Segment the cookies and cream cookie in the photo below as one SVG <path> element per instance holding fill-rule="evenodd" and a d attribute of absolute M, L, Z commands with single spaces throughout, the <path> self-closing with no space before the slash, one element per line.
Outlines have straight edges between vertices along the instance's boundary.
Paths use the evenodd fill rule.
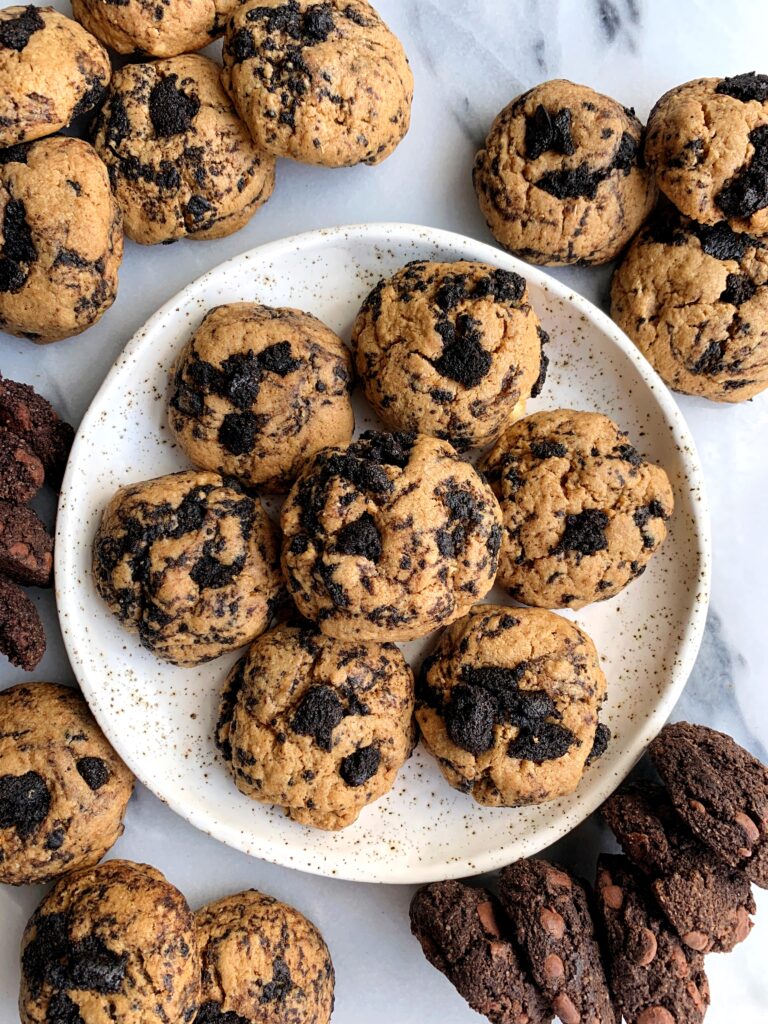
<path fill-rule="evenodd" d="M 80 23 L 114 51 L 123 54 L 142 53 L 157 57 L 169 57 L 201 49 L 222 34 L 226 20 L 236 5 L 236 0 L 165 0 L 161 3 L 151 4 L 142 0 L 72 0 L 73 15 Z"/>

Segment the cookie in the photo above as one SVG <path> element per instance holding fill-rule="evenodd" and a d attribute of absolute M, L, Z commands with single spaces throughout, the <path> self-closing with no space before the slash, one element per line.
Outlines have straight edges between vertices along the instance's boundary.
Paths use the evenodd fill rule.
<path fill-rule="evenodd" d="M 0 219 L 2 239 L 0 250 L 0 330 L 39 342 L 50 342 L 79 334 L 98 321 L 116 299 L 119 267 L 123 252 L 122 217 L 111 191 L 107 170 L 92 147 L 84 141 L 68 137 L 54 137 L 0 152 Z"/>
<path fill-rule="evenodd" d="M 26 442 L 43 464 L 46 481 L 56 487 L 60 484 L 74 437 L 73 427 L 61 420 L 49 402 L 41 396 L 29 385 L 10 380 L 0 375 L 0 424 Z"/>
<path fill-rule="evenodd" d="M 51 8 L 29 5 L 8 7 L 0 10 L 0 148 L 49 135 L 68 125 L 73 118 L 91 111 L 101 101 L 112 72 L 107 52 L 93 36 L 74 21 Z"/>
<path fill-rule="evenodd" d="M 732 230 L 724 220 L 714 225 L 696 224 L 667 207 L 660 210 L 636 237 L 613 276 L 611 295 L 611 316 L 633 341 L 669 386 L 681 392 L 723 402 L 746 401 L 768 387 L 768 245 L 763 239 Z"/>
<path fill-rule="evenodd" d="M 741 871 L 730 868 L 690 833 L 676 813 L 663 788 L 651 783 L 627 784 L 613 794 L 602 807 L 602 814 L 628 857 L 647 877 L 653 895 L 685 945 L 702 953 L 728 951 L 748 936 L 752 924 L 750 917 L 756 910 L 748 880 Z"/>
<path fill-rule="evenodd" d="M 13 686 L 0 693 L 0 883 L 23 884 L 47 881 L 72 870 L 95 865 L 123 833 L 123 816 L 133 788 L 133 777 L 106 740 L 82 697 L 72 689 L 52 683 Z"/>
<path fill-rule="evenodd" d="M 434 652 L 424 664 L 418 686 L 416 717 L 425 745 L 438 760 L 441 771 L 453 787 L 471 794 L 479 803 L 497 806 L 512 806 L 549 801 L 572 792 L 579 783 L 595 739 L 599 709 L 605 695 L 606 682 L 592 640 L 574 624 L 548 611 L 480 604 L 443 633 Z"/>
<path fill-rule="evenodd" d="M 709 988 L 701 954 L 685 946 L 657 911 L 640 875 L 635 872 L 626 857 L 602 855 L 598 857 L 596 898 L 604 926 L 607 947 L 609 980 L 616 1003 L 628 1024 L 701 1024 L 709 1003 Z"/>
<path fill-rule="evenodd" d="M 234 11 L 227 25 L 223 53 L 223 84 L 259 147 L 276 157 L 289 157 L 303 162 L 337 167 L 361 163 L 376 164 L 390 155 L 408 131 L 414 79 L 401 44 L 366 0 L 244 0 Z"/>
<path fill-rule="evenodd" d="M 125 234 L 141 244 L 172 242 L 183 237 L 210 239 L 229 235 L 243 227 L 270 196 L 274 186 L 274 160 L 253 143 L 244 124 L 235 113 L 219 82 L 219 66 L 200 55 L 185 55 L 150 63 L 127 65 L 115 73 L 107 98 L 94 123 L 93 143 L 108 170 L 112 188 L 123 213 Z"/>
<path fill-rule="evenodd" d="M 6 428 L 0 425 L 0 501 L 7 501 L 20 504 L 32 500 L 44 483 L 44 467 L 32 448 L 25 440 Z"/>
<path fill-rule="evenodd" d="M 0 653 L 6 656 L 12 664 L 27 671 L 32 671 L 43 657 L 46 647 L 45 633 L 35 605 L 28 596 L 18 585 L 0 576 Z"/>
<path fill-rule="evenodd" d="M 530 262 L 549 265 L 570 264 L 601 264 L 612 260 L 633 236 L 653 206 L 657 190 L 642 161 L 643 128 L 632 110 L 589 88 L 564 80 L 552 80 L 541 84 L 516 98 L 497 116 L 474 162 L 473 179 L 479 205 L 493 235 L 501 245 Z"/>
<path fill-rule="evenodd" d="M 354 324 L 352 338 L 356 351 L 357 370 L 367 397 L 381 419 L 390 429 L 421 432 L 450 441 L 457 450 L 490 443 L 514 417 L 523 413 L 525 399 L 538 394 L 544 382 L 546 360 L 541 351 L 546 336 L 528 300 L 527 285 L 520 275 L 481 263 L 463 261 L 448 263 L 415 261 L 398 270 L 391 278 L 380 281 L 366 300 Z"/>
<path fill-rule="evenodd" d="M 202 971 L 201 1005 L 195 1024 L 282 1024 L 326 1024 L 330 1019 L 334 1001 L 334 970 L 329 951 L 317 928 L 296 909 L 260 892 L 250 890 L 225 897 L 206 905 L 195 916 Z"/>
<path fill-rule="evenodd" d="M 283 538 L 282 564 L 291 594 L 302 615 L 317 623 L 324 633 L 345 639 L 406 640 L 421 636 L 460 617 L 491 588 L 495 578 L 500 537 L 500 511 L 491 491 L 472 466 L 460 459 L 448 443 L 421 435 L 366 432 L 352 445 L 326 449 L 307 462 L 282 509 Z"/>
<path fill-rule="evenodd" d="M 96 588 L 123 626 L 138 635 L 143 646 L 176 665 L 197 665 L 251 641 L 266 628 L 282 589 L 278 560 L 279 541 L 276 530 L 258 500 L 241 493 L 215 473 L 186 471 L 120 488 L 106 508 L 94 541 L 93 575 Z"/>
<path fill-rule="evenodd" d="M 53 556 L 53 540 L 35 512 L 27 506 L 0 501 L 0 574 L 24 585 L 46 587 L 52 584 Z"/>
<path fill-rule="evenodd" d="M 502 870 L 499 883 L 501 903 L 512 925 L 513 934 L 529 965 L 534 980 L 551 1004 L 553 1012 L 563 1024 L 618 1024 L 618 1018 L 610 996 L 585 889 L 567 871 L 544 860 L 529 859 L 519 861 Z"/>
<path fill-rule="evenodd" d="M 209 311 L 176 361 L 169 407 L 169 424 L 176 439 L 194 465 L 231 475 L 263 492 L 288 491 L 303 461 L 324 447 L 350 442 L 355 422 L 350 399 L 352 384 L 352 359 L 340 338 L 317 318 L 302 311 L 243 302 L 219 306 Z"/>
<path fill-rule="evenodd" d="M 680 85 L 665 93 L 654 106 L 649 117 L 645 145 L 645 159 L 661 190 L 681 212 L 699 223 L 713 225 L 725 219 L 736 230 L 760 235 L 768 233 L 768 76 L 751 72 L 728 78 L 701 78 Z"/>
<path fill-rule="evenodd" d="M 410 906 L 411 930 L 420 943 L 427 960 L 446 977 L 473 1009 L 495 1024 L 549 1024 L 552 1015 L 545 1001 L 522 966 L 517 952 L 509 938 L 509 927 L 499 910 L 498 903 L 488 891 L 471 887 L 457 881 L 444 881 L 425 886 L 416 892 Z"/>
<path fill-rule="evenodd" d="M 122 0 L 118 3 L 108 0 L 72 0 L 73 16 L 94 35 L 113 50 L 121 54 L 142 53 L 157 57 L 169 57 L 198 50 L 206 46 L 223 33 L 225 21 L 236 4 L 234 0 L 166 0 L 161 4 L 152 5 L 138 0 Z"/>
<path fill-rule="evenodd" d="M 741 869 L 753 883 L 768 889 L 768 769 L 728 735 L 700 725 L 679 722 L 667 725 L 650 745 L 649 752 L 678 813 L 701 841 L 732 867 Z"/>
<path fill-rule="evenodd" d="M 216 738 L 228 758 L 238 789 L 253 798 L 283 807 L 293 820 L 324 829 L 340 829 L 354 822 L 363 808 L 389 791 L 415 743 L 413 677 L 410 669 L 395 644 L 351 643 L 327 637 L 312 629 L 281 626 L 260 637 L 229 675 Z"/>
<path fill-rule="evenodd" d="M 192 1021 L 197 1010 L 200 990 L 200 967 L 193 916 L 183 896 L 155 868 L 126 861 L 114 860 L 64 876 L 43 900 L 27 924 L 22 941 L 22 975 L 19 1007 L 22 1024 L 77 1024 L 78 1020 L 136 1022 Z"/>
<path fill-rule="evenodd" d="M 553 608 L 579 608 L 591 602 L 613 597 L 642 572 L 665 539 L 674 501 L 665 470 L 647 461 L 612 420 L 597 413 L 561 409 L 533 414 L 509 426 L 479 467 L 485 472 L 501 504 L 504 520 L 498 581 L 514 598 L 525 604 Z"/>

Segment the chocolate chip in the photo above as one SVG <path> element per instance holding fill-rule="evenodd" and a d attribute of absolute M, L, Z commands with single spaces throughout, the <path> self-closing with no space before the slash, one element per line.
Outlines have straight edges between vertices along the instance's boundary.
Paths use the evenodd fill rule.
<path fill-rule="evenodd" d="M 448 275 L 438 289 L 435 297 L 435 301 L 438 307 L 445 312 L 449 311 L 459 304 L 467 295 L 466 284 L 467 280 L 466 275 Z"/>
<path fill-rule="evenodd" d="M 343 527 L 337 535 L 337 547 L 341 553 L 349 555 L 359 555 L 368 559 L 374 563 L 378 563 L 381 553 L 381 537 L 374 519 L 369 513 L 365 512 L 356 520 Z"/>
<path fill-rule="evenodd" d="M 580 513 L 567 515 L 565 531 L 558 547 L 563 551 L 574 550 L 583 555 L 592 555 L 608 547 L 608 542 L 604 531 L 608 523 L 608 516 L 604 511 L 595 509 L 586 509 Z"/>
<path fill-rule="evenodd" d="M 768 76 L 753 71 L 722 79 L 715 88 L 715 92 L 733 97 L 743 102 L 755 100 L 759 102 L 765 102 L 768 98 Z"/>
<path fill-rule="evenodd" d="M 55 851 L 61 848 L 65 840 L 66 834 L 63 828 L 59 827 L 51 831 L 48 836 L 45 843 L 45 848 L 49 850 Z"/>
<path fill-rule="evenodd" d="M 476 387 L 488 373 L 492 364 L 492 356 L 481 345 L 482 334 L 480 322 L 467 314 L 460 314 L 457 318 L 455 324 L 447 320 L 438 321 L 435 328 L 444 341 L 442 355 L 431 363 L 441 376 L 454 380 L 465 387 Z"/>
<path fill-rule="evenodd" d="M 373 431 L 365 431 L 360 438 L 360 444 L 350 446 L 350 450 L 368 459 L 382 464 L 405 468 L 408 463 L 411 451 L 416 439 L 416 435 L 412 433 L 398 432 L 389 433 Z"/>
<path fill-rule="evenodd" d="M 96 757 L 85 757 L 78 760 L 76 765 L 79 773 L 91 790 L 96 791 L 106 784 L 110 777 L 110 773 L 106 763 L 103 759 Z"/>
<path fill-rule="evenodd" d="M 255 57 L 258 51 L 254 40 L 248 28 L 240 27 L 226 43 L 226 49 L 228 54 L 233 58 L 235 63 L 240 63 L 244 61 Z"/>
<path fill-rule="evenodd" d="M 203 195 L 193 194 L 185 205 L 185 213 L 189 215 L 192 219 L 196 223 L 202 220 L 214 207 Z"/>
<path fill-rule="evenodd" d="M 560 200 L 584 197 L 591 199 L 596 197 L 598 186 L 616 170 L 627 174 L 636 163 L 638 148 L 638 140 L 628 132 L 623 132 L 612 160 L 607 167 L 591 170 L 585 161 L 574 168 L 547 172 L 533 184 Z"/>
<path fill-rule="evenodd" d="M 225 415 L 219 428 L 218 435 L 219 442 L 231 453 L 238 456 L 250 453 L 255 446 L 262 424 L 260 417 L 249 411 L 237 413 L 229 413 Z"/>
<path fill-rule="evenodd" d="M 746 274 L 740 274 L 728 273 L 726 281 L 726 287 L 719 297 L 720 301 L 729 303 L 738 306 L 742 304 L 754 296 L 757 290 L 756 286 Z"/>
<path fill-rule="evenodd" d="M 727 343 L 723 340 L 717 340 L 710 343 L 701 355 L 689 367 L 690 372 L 694 374 L 714 375 L 724 370 L 724 356 Z"/>
<path fill-rule="evenodd" d="M 736 218 L 747 218 L 768 205 L 768 125 L 761 125 L 750 132 L 749 139 L 755 149 L 748 166 L 744 167 L 727 181 L 715 197 L 715 202 L 727 217 Z"/>
<path fill-rule="evenodd" d="M 571 133 L 571 110 L 562 108 L 552 115 L 543 105 L 539 104 L 532 115 L 526 116 L 525 143 L 526 156 L 531 160 L 535 160 L 545 152 L 551 151 L 566 155 L 573 155 L 575 148 Z"/>
<path fill-rule="evenodd" d="M 260 352 L 257 357 L 258 363 L 264 371 L 274 373 L 282 378 L 298 369 L 301 365 L 301 360 L 291 356 L 291 344 L 287 341 L 282 341 L 269 346 Z"/>
<path fill-rule="evenodd" d="M 188 94 L 176 86 L 178 75 L 170 74 L 163 78 L 154 85 L 149 95 L 149 115 L 156 135 L 160 138 L 170 137 L 188 131 L 194 118 L 200 109 L 200 101 L 196 94 Z"/>
<path fill-rule="evenodd" d="M 8 199 L 3 216 L 3 245 L 0 254 L 0 292 L 14 293 L 20 290 L 26 282 L 28 275 L 28 266 L 37 260 L 37 252 L 26 217 L 26 209 L 22 200 Z"/>
<path fill-rule="evenodd" d="M 542 348 L 540 358 L 540 368 L 538 377 L 531 390 L 531 397 L 534 398 L 540 394 L 543 389 L 546 379 L 549 363 L 549 358 L 546 354 L 543 346 L 549 342 L 549 336 L 545 330 L 538 325 L 537 331 Z"/>
<path fill-rule="evenodd" d="M 45 23 L 36 6 L 30 5 L 24 9 L 23 13 L 11 19 L 0 21 L 0 46 L 20 52 L 24 50 L 33 34 L 45 28 Z"/>
<path fill-rule="evenodd" d="M 332 746 L 332 732 L 339 725 L 343 718 L 343 708 L 338 696 L 332 687 L 325 685 L 318 685 L 310 688 L 302 698 L 291 723 L 292 730 L 299 735 L 307 735 L 313 738 L 318 747 L 330 753 Z"/>
<path fill-rule="evenodd" d="M 567 449 L 565 445 L 560 442 L 549 440 L 530 443 L 530 448 L 531 454 L 535 457 L 543 460 L 556 457 L 563 457 L 567 455 Z"/>
<path fill-rule="evenodd" d="M 724 220 L 714 225 L 697 225 L 695 231 L 700 241 L 702 250 L 708 255 L 721 260 L 738 260 L 742 259 L 751 240 L 750 236 L 734 231 Z"/>
<path fill-rule="evenodd" d="M 15 828 L 18 838 L 25 840 L 35 832 L 48 815 L 50 809 L 51 797 L 45 781 L 37 772 L 29 771 L 22 775 L 5 775 L 0 778 L 0 829 Z"/>
<path fill-rule="evenodd" d="M 463 749 L 476 756 L 490 749 L 493 744 L 493 728 L 498 712 L 497 702 L 488 691 L 477 686 L 459 684 L 453 688 L 445 716 L 447 731 L 452 742 Z"/>
<path fill-rule="evenodd" d="M 522 276 L 514 272 L 501 269 L 497 269 L 485 277 L 481 278 L 476 282 L 472 293 L 475 298 L 491 297 L 498 301 L 516 306 L 520 304 L 525 294 L 526 288 L 526 283 Z"/>
<path fill-rule="evenodd" d="M 73 119 L 78 117 L 98 106 L 106 92 L 106 86 L 102 80 L 92 76 L 86 77 L 87 88 L 78 101 L 74 108 L 71 115 Z"/>
<path fill-rule="evenodd" d="M 328 37 L 335 27 L 332 15 L 332 6 L 328 3 L 320 3 L 308 7 L 304 16 L 303 35 L 314 43 L 326 41 Z"/>
<path fill-rule="evenodd" d="M 46 1018 L 46 1024 L 86 1024 L 79 1012 L 79 1008 L 65 992 L 58 991 L 53 993 L 49 1001 Z"/>
<path fill-rule="evenodd" d="M 35 930 L 35 937 L 26 947 L 22 956 L 22 970 L 33 994 L 37 996 L 45 983 L 56 989 L 84 990 L 107 994 L 117 993 L 122 987 L 128 958 L 127 954 L 118 954 L 109 949 L 101 938 L 90 934 L 75 941 L 70 938 L 68 918 L 64 913 L 44 914 L 36 913 L 32 920 Z"/>
<path fill-rule="evenodd" d="M 357 750 L 343 759 L 340 766 L 339 773 L 341 777 L 348 786 L 355 788 L 363 785 L 377 773 L 380 764 L 381 756 L 379 748 L 371 745 Z"/>
<path fill-rule="evenodd" d="M 566 728 L 555 723 L 549 723 L 545 722 L 534 731 L 524 727 L 515 739 L 510 742 L 507 750 L 508 756 L 515 759 L 528 760 L 539 763 L 557 759 L 565 755 L 568 751 L 577 741 L 572 732 Z"/>
<path fill-rule="evenodd" d="M 10 163 L 14 163 L 27 164 L 29 150 L 32 144 L 31 142 L 18 144 L 0 149 L 0 166 Z M 72 186 L 73 182 L 67 182 Z"/>
<path fill-rule="evenodd" d="M 598 723 L 591 751 L 586 760 L 586 765 L 589 765 L 603 756 L 607 749 L 611 736 L 611 730 L 602 723 Z"/>
<path fill-rule="evenodd" d="M 635 447 L 629 444 L 622 444 L 614 446 L 613 451 L 617 458 L 627 462 L 631 465 L 636 468 L 643 464 L 644 460 Z"/>

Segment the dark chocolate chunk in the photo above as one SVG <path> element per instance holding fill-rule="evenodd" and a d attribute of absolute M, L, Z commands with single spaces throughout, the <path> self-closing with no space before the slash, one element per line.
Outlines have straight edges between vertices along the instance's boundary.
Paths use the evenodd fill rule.
<path fill-rule="evenodd" d="M 467 295 L 466 284 L 467 280 L 466 275 L 457 274 L 446 276 L 438 289 L 435 297 L 435 301 L 438 307 L 445 312 L 449 311 L 459 304 Z"/>
<path fill-rule="evenodd" d="M 747 218 L 768 205 L 768 125 L 761 125 L 750 132 L 749 139 L 755 150 L 749 163 L 728 180 L 715 197 L 715 202 L 728 218 Z"/>
<path fill-rule="evenodd" d="M 726 280 L 726 286 L 719 297 L 720 301 L 739 306 L 753 297 L 757 290 L 757 288 L 748 275 L 744 274 L 728 273 Z"/>
<path fill-rule="evenodd" d="M 531 160 L 535 160 L 545 152 L 551 151 L 566 155 L 573 155 L 575 148 L 571 133 L 571 111 L 565 107 L 552 114 L 543 105 L 539 104 L 532 115 L 526 116 L 525 143 L 526 155 Z"/>
<path fill-rule="evenodd" d="M 51 797 L 44 779 L 37 772 L 29 771 L 22 775 L 4 775 L 0 777 L 0 829 L 14 828 L 20 839 L 25 840 L 35 832 L 48 815 L 50 809 Z"/>
<path fill-rule="evenodd" d="M 30 5 L 23 9 L 22 13 L 11 19 L 0 21 L 0 47 L 11 49 L 20 52 L 25 49 L 32 35 L 45 28 L 45 23 L 36 6 Z"/>
<path fill-rule="evenodd" d="M 540 358 L 540 368 L 538 377 L 531 390 L 531 397 L 538 397 L 543 389 L 546 379 L 549 363 L 549 358 L 545 352 L 544 347 L 549 341 L 549 334 L 538 325 L 537 332 L 542 346 Z"/>
<path fill-rule="evenodd" d="M 107 764 L 103 759 L 96 757 L 90 756 L 79 759 L 76 764 L 78 772 L 92 791 L 96 791 L 106 784 L 109 780 L 110 774 Z"/>
<path fill-rule="evenodd" d="M 65 913 L 44 914 L 37 910 L 30 922 L 34 927 L 35 936 L 24 949 L 22 957 L 22 970 L 33 994 L 37 996 L 45 983 L 56 989 L 84 990 L 107 995 L 121 991 L 129 955 L 112 952 L 100 937 L 89 935 L 77 940 L 70 939 L 68 918 Z"/>
<path fill-rule="evenodd" d="M 744 102 L 754 101 L 765 102 L 768 98 L 768 76 L 753 71 L 730 77 L 723 78 L 714 89 L 716 93 L 728 95 Z"/>
<path fill-rule="evenodd" d="M 20 290 L 27 281 L 29 265 L 37 260 L 37 252 L 29 225 L 26 219 L 26 209 L 23 201 L 11 197 L 6 204 L 3 216 L 3 244 L 0 253 L 0 292 L 14 293 Z"/>
<path fill-rule="evenodd" d="M 496 269 L 487 276 L 479 279 L 476 283 L 473 290 L 473 297 L 480 298 L 490 296 L 497 301 L 518 306 L 522 300 L 526 290 L 526 283 L 522 276 L 514 272 L 501 269 Z"/>
<path fill-rule="evenodd" d="M 711 342 L 699 357 L 688 367 L 691 373 L 695 374 L 714 375 L 724 370 L 724 357 L 727 343 L 723 340 L 716 340 Z"/>
<path fill-rule="evenodd" d="M 638 144 L 637 139 L 628 132 L 623 132 L 612 161 L 605 168 L 591 169 L 586 162 L 582 162 L 575 168 L 547 172 L 533 184 L 559 199 L 578 198 L 583 197 L 595 199 L 599 185 L 617 170 L 626 175 L 637 162 Z"/>
<path fill-rule="evenodd" d="M 714 225 L 696 225 L 695 232 L 700 241 L 701 247 L 706 254 L 721 260 L 742 260 L 748 246 L 752 241 L 751 237 L 743 233 L 735 232 L 724 220 Z"/>
<path fill-rule="evenodd" d="M 585 763 L 589 765 L 603 756 L 606 751 L 611 738 L 611 731 L 608 726 L 602 723 L 598 723 L 596 730 L 592 748 Z"/>
<path fill-rule="evenodd" d="M 229 413 L 224 416 L 218 432 L 218 439 L 222 446 L 235 455 L 242 455 L 250 453 L 253 449 L 262 426 L 262 421 L 257 415 L 249 411 L 234 413 Z"/>
<path fill-rule="evenodd" d="M 261 1004 L 276 1002 L 282 1002 L 294 986 L 288 964 L 278 955 L 273 962 L 273 976 L 271 981 L 264 986 L 259 1000 Z"/>
<path fill-rule="evenodd" d="M 539 763 L 557 759 L 565 755 L 577 741 L 573 733 L 566 728 L 556 723 L 544 722 L 534 727 L 523 727 L 516 738 L 510 742 L 507 751 L 509 757 L 522 760 L 528 760 Z"/>
<path fill-rule="evenodd" d="M 58 991 L 53 993 L 49 1002 L 46 1019 L 46 1024 L 85 1024 L 84 1018 L 80 1015 L 78 1007 L 65 992 Z"/>
<path fill-rule="evenodd" d="M 177 87 L 178 75 L 170 74 L 160 79 L 152 88 L 149 98 L 149 115 L 157 138 L 164 138 L 183 133 L 189 130 L 193 120 L 200 108 L 200 101 L 197 95 L 187 93 Z"/>
<path fill-rule="evenodd" d="M 533 441 L 530 445 L 531 454 L 535 457 L 543 460 L 556 457 L 563 457 L 567 455 L 567 449 L 565 445 L 560 442 L 551 440 L 545 440 L 543 441 Z"/>
<path fill-rule="evenodd" d="M 456 319 L 455 324 L 448 320 L 440 320 L 436 325 L 436 330 L 443 340 L 443 351 L 440 357 L 433 361 L 433 366 L 440 375 L 455 381 L 465 387 L 475 387 L 489 372 L 492 362 L 492 355 L 481 346 L 482 333 L 480 329 L 480 322 L 467 314 L 460 314 Z"/>
<path fill-rule="evenodd" d="M 346 784 L 351 787 L 358 787 L 363 785 L 377 773 L 382 758 L 378 747 L 371 745 L 357 750 L 343 759 L 340 766 L 339 773 Z"/>
<path fill-rule="evenodd" d="M 185 211 L 192 219 L 196 223 L 200 221 L 214 208 L 210 201 L 201 195 L 193 194 L 185 205 Z"/>
<path fill-rule="evenodd" d="M 291 724 L 293 731 L 298 734 L 312 736 L 318 747 L 329 752 L 332 748 L 332 733 L 344 717 L 342 704 L 333 688 L 326 685 L 318 685 L 310 688 L 302 697 Z"/>
<path fill-rule="evenodd" d="M 337 547 L 341 553 L 349 555 L 360 555 L 375 563 L 379 561 L 382 549 L 380 533 L 373 518 L 369 513 L 365 512 L 356 520 L 343 527 L 337 535 Z"/>
<path fill-rule="evenodd" d="M 493 744 L 493 728 L 498 712 L 497 702 L 491 694 L 481 687 L 463 684 L 459 684 L 453 688 L 445 716 L 447 731 L 452 742 L 476 756 L 490 749 Z"/>
<path fill-rule="evenodd" d="M 286 341 L 281 341 L 265 348 L 257 356 L 258 363 L 264 371 L 276 374 L 280 377 L 284 377 L 298 369 L 301 365 L 302 360 L 292 357 L 290 343 Z"/>
<path fill-rule="evenodd" d="M 608 516 L 604 511 L 596 509 L 585 509 L 580 514 L 567 514 L 565 531 L 558 547 L 565 551 L 573 550 L 583 555 L 592 555 L 608 546 L 605 529 L 608 524 Z"/>

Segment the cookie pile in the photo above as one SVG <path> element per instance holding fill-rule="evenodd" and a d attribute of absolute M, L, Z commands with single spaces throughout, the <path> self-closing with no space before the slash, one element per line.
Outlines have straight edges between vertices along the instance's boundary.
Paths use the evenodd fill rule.
<path fill-rule="evenodd" d="M 648 749 L 663 783 L 644 782 L 625 784 L 603 805 L 602 813 L 623 848 L 624 856 L 600 854 L 594 892 L 565 868 L 542 860 L 522 860 L 502 870 L 498 882 L 499 895 L 454 880 L 431 884 L 416 892 L 410 908 L 411 926 L 428 960 L 449 979 L 471 1006 L 495 1024 L 544 1024 L 556 1016 L 565 1024 L 612 1024 L 622 1018 L 629 1024 L 701 1024 L 709 1003 L 709 987 L 704 968 L 704 954 L 730 950 L 748 936 L 755 907 L 749 882 L 768 887 L 768 770 L 729 736 L 698 725 L 680 723 L 666 726 Z"/>

